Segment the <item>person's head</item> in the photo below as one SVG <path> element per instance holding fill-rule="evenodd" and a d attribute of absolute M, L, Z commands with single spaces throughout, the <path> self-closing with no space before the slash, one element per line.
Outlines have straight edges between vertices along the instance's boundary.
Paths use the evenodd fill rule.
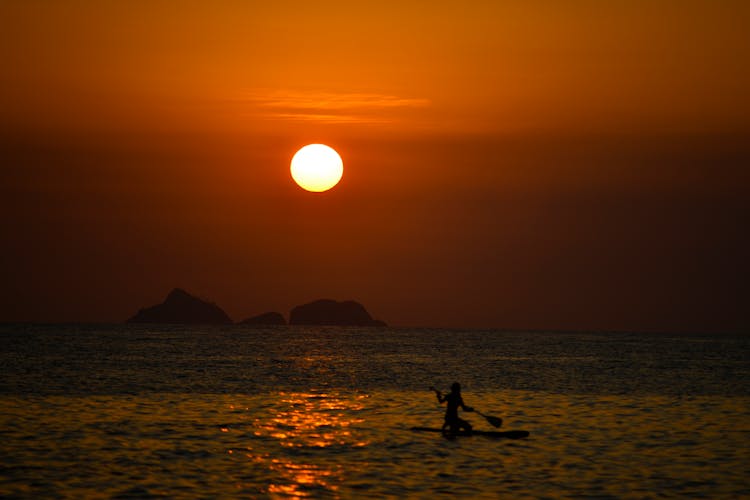
<path fill-rule="evenodd" d="M 461 391 L 461 387 L 459 383 L 458 382 L 454 382 L 451 386 L 451 391 L 455 393 L 459 393 Z"/>

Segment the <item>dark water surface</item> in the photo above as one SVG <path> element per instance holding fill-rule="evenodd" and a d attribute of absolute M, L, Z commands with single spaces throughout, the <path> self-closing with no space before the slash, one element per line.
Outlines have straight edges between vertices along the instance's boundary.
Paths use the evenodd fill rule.
<path fill-rule="evenodd" d="M 0 325 L 0 496 L 4 498 L 133 498 L 276 497 L 353 498 L 391 496 L 428 497 L 440 496 L 537 498 L 680 497 L 734 498 L 750 495 L 750 338 L 743 336 L 500 332 L 412 329 L 327 328 L 159 327 L 112 325 Z M 438 434 L 410 432 L 410 426 L 441 426 L 443 410 L 427 389 L 431 384 L 446 389 L 455 379 L 463 384 L 466 403 L 505 420 L 504 430 L 530 430 L 529 439 L 495 440 L 477 436 L 447 440 Z M 463 414 L 479 429 L 491 429 L 482 416 Z"/>

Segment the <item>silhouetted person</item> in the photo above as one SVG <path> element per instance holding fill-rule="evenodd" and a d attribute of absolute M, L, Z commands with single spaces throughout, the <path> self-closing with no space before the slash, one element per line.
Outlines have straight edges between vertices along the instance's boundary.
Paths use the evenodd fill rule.
<path fill-rule="evenodd" d="M 445 416 L 445 420 L 442 428 L 443 434 L 448 430 L 450 434 L 455 435 L 462 429 L 469 433 L 473 430 L 470 423 L 458 417 L 458 408 L 460 407 L 467 412 L 474 412 L 473 408 L 465 405 L 461 396 L 461 387 L 458 382 L 454 382 L 451 387 L 451 392 L 444 396 L 438 390 L 431 388 L 436 394 L 439 403 L 447 402 L 447 406 Z"/>

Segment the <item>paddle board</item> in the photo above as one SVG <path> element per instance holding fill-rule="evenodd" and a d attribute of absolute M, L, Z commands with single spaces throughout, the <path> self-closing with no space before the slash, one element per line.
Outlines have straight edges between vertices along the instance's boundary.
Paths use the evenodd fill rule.
<path fill-rule="evenodd" d="M 465 431 L 460 431 L 454 435 L 459 436 L 482 436 L 494 438 L 500 438 L 517 439 L 524 438 L 529 436 L 529 432 L 520 430 L 512 431 L 489 431 L 473 430 L 470 434 Z M 438 428 L 418 427 L 412 427 L 411 431 L 442 433 L 442 429 Z"/>

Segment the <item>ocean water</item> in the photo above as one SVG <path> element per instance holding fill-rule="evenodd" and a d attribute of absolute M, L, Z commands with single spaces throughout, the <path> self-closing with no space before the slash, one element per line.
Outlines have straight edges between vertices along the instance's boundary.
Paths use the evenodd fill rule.
<path fill-rule="evenodd" d="M 115 325 L 0 325 L 0 498 L 379 498 L 383 497 L 544 498 L 750 498 L 750 336 L 474 331 L 420 329 L 187 327 Z M 448 439 L 436 433 L 411 432 L 411 426 L 441 427 L 444 410 L 427 387 L 447 389 L 454 380 L 462 383 L 464 401 L 485 414 L 504 418 L 503 430 L 528 430 L 529 438 L 514 440 L 477 436 Z M 492 430 L 486 420 L 475 412 L 462 414 L 477 429 Z"/>

